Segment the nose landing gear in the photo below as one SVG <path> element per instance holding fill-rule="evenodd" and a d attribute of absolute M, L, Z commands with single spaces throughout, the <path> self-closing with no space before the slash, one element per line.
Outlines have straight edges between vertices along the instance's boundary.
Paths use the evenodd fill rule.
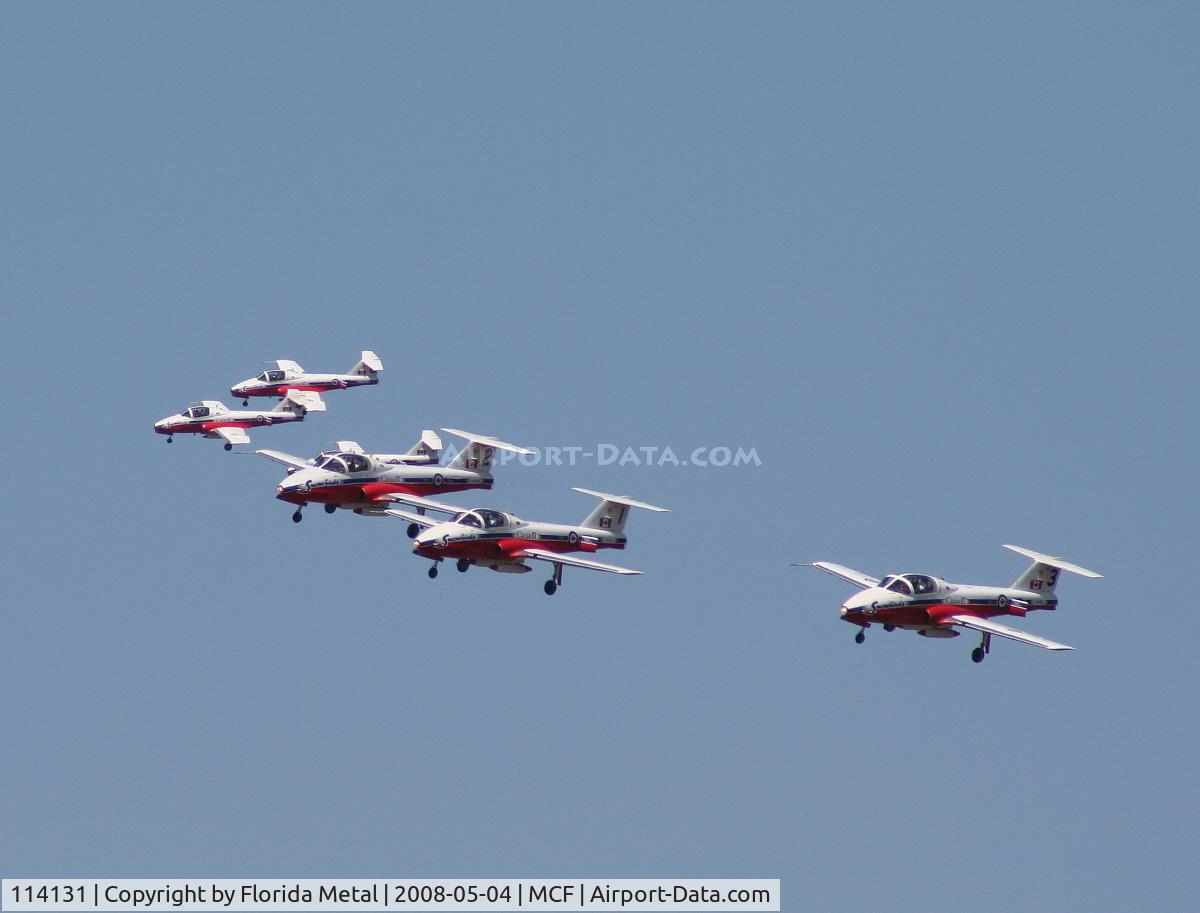
<path fill-rule="evenodd" d="M 430 579 L 435 579 L 438 575 L 439 568 L 436 562 L 431 565 L 432 566 L 428 569 L 427 574 Z"/>
<path fill-rule="evenodd" d="M 165 441 L 169 444 L 173 442 L 173 437 L 172 435 L 168 435 Z"/>
<path fill-rule="evenodd" d="M 855 643 L 860 645 L 865 642 L 865 631 L 860 629 L 855 635 L 854 639 Z"/>
<path fill-rule="evenodd" d="M 295 523 L 299 523 L 303 520 L 302 510 L 298 507 L 292 515 L 292 521 Z"/>

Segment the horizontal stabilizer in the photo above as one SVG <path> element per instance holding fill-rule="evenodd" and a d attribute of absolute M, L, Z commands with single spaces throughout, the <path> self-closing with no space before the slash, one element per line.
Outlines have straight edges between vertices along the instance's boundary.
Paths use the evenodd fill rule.
<path fill-rule="evenodd" d="M 307 412 L 321 412 L 326 411 L 326 405 L 318 393 L 311 391 L 289 390 L 274 411 L 289 411 L 294 412 L 298 409 Z"/>
<path fill-rule="evenodd" d="M 451 428 L 441 428 L 446 432 L 462 438 L 472 443 L 525 455 L 533 455 L 535 451 L 488 436 Z"/>
<path fill-rule="evenodd" d="M 876 586 L 880 583 L 879 579 L 844 566 L 823 561 L 808 563 L 796 563 L 792 566 L 805 567 L 815 567 L 864 589 L 868 589 Z"/>
<path fill-rule="evenodd" d="M 572 487 L 574 491 L 596 497 L 609 502 L 644 509 L 655 512 L 669 512 L 669 509 L 653 505 L 624 496 L 613 495 L 595 491 L 579 487 Z"/>
<path fill-rule="evenodd" d="M 526 557 L 576 567 L 623 575 L 641 575 L 645 572 L 561 554 L 541 549 L 531 549 L 526 548 L 512 557 Z"/>
<path fill-rule="evenodd" d="M 1044 554 L 1015 545 L 1005 544 L 1004 548 L 1028 557 L 1036 562 L 1091 578 L 1102 578 L 1103 575 L 1071 563 L 1059 557 Z"/>
<path fill-rule="evenodd" d="M 1003 625 L 991 620 L 965 615 L 951 616 L 948 620 L 954 624 L 984 633 L 998 636 L 1053 651 L 1072 651 L 1073 647 L 1059 643 Z"/>

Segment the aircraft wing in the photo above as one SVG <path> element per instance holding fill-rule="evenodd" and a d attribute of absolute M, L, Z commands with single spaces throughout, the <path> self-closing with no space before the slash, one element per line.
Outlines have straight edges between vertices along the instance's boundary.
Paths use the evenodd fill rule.
<path fill-rule="evenodd" d="M 428 528 L 438 524 L 439 521 L 433 520 L 426 516 L 403 510 L 392 508 L 384 511 L 385 514 L 404 520 L 410 523 L 414 523 L 423 528 Z"/>
<path fill-rule="evenodd" d="M 312 467 L 312 463 L 306 460 L 282 452 L 271 450 L 261 449 L 254 452 L 283 465 L 298 469 L 307 469 Z"/>
<path fill-rule="evenodd" d="M 393 501 L 428 510 L 450 514 L 462 513 L 466 508 L 447 504 L 423 497 L 398 493 L 388 493 L 381 499 Z"/>
<path fill-rule="evenodd" d="M 1003 625 L 989 619 L 985 619 L 967 615 L 959 615 L 948 618 L 951 623 L 985 633 L 1002 637 L 1054 651 L 1071 651 L 1073 647 L 1059 643 Z"/>
<path fill-rule="evenodd" d="M 858 571 L 830 562 L 819 561 L 810 563 L 796 564 L 792 566 L 808 566 L 815 567 L 855 585 L 863 589 L 867 589 L 877 586 L 880 580 Z"/>
<path fill-rule="evenodd" d="M 205 436 L 214 437 L 219 437 L 231 444 L 247 444 L 252 441 L 244 429 L 237 427 L 221 427 L 212 430 Z"/>
<path fill-rule="evenodd" d="M 571 556 L 536 548 L 526 548 L 517 553 L 512 554 L 513 558 L 525 557 L 562 564 L 569 566 L 600 571 L 622 575 L 640 575 L 644 572 Z"/>

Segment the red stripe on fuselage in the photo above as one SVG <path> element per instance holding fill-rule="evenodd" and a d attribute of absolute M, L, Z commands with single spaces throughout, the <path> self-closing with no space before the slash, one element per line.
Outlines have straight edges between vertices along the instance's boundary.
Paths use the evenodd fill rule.
<path fill-rule="evenodd" d="M 593 552 L 600 548 L 611 547 L 604 544 L 594 545 L 590 543 L 578 542 L 574 544 L 564 540 L 529 540 L 518 538 L 485 539 L 475 539 L 461 540 L 449 543 L 446 547 L 429 546 L 415 550 L 415 553 L 428 558 L 505 558 L 517 561 L 526 556 L 525 549 L 531 548 L 563 554 L 585 551 Z"/>
<path fill-rule="evenodd" d="M 445 483 L 441 485 L 410 483 L 394 483 L 374 481 L 358 484 L 346 484 L 323 486 L 315 486 L 308 490 L 280 492 L 278 498 L 294 504 L 323 503 L 343 504 L 352 503 L 386 502 L 388 494 L 403 494 L 417 496 L 428 496 L 472 489 L 491 489 L 491 483 Z"/>
<path fill-rule="evenodd" d="M 970 606 L 939 604 L 931 606 L 911 607 L 904 606 L 874 609 L 867 608 L 849 612 L 842 616 L 843 620 L 860 625 L 876 623 L 881 624 L 908 625 L 946 625 L 954 623 L 947 621 L 951 616 L 965 615 L 983 618 L 1011 615 L 1025 615 L 1025 610 L 1010 605 L 1003 609 L 996 605 L 986 606 Z"/>
<path fill-rule="evenodd" d="M 315 392 L 319 393 L 340 389 L 344 389 L 357 384 L 331 381 L 332 382 L 316 382 L 292 385 L 286 384 L 249 390 L 244 393 L 243 397 L 284 397 L 290 391 Z"/>

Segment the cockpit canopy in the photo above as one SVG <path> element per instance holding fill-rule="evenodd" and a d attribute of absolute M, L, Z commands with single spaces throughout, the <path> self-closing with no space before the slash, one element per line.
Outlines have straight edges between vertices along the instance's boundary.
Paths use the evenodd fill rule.
<path fill-rule="evenodd" d="M 211 411 L 209 407 L 200 405 L 190 407 L 182 413 L 185 417 L 193 419 L 205 418 L 210 416 Z"/>
<path fill-rule="evenodd" d="M 507 519 L 503 513 L 488 509 L 477 509 L 463 512 L 455 516 L 453 522 L 462 525 L 485 529 L 495 529 L 502 528 L 507 525 Z"/>
<path fill-rule="evenodd" d="M 267 382 L 276 383 L 285 380 L 285 372 L 282 370 L 269 370 L 261 373 L 256 379 L 263 382 Z"/>
<path fill-rule="evenodd" d="M 916 574 L 908 574 L 904 575 L 888 575 L 877 585 L 881 588 L 907 596 L 928 594 L 937 591 L 937 585 L 935 579 L 928 576 Z"/>
<path fill-rule="evenodd" d="M 343 474 L 362 472 L 367 471 L 370 467 L 370 462 L 364 455 L 352 453 L 336 453 L 324 455 L 316 464 L 318 468 Z"/>

